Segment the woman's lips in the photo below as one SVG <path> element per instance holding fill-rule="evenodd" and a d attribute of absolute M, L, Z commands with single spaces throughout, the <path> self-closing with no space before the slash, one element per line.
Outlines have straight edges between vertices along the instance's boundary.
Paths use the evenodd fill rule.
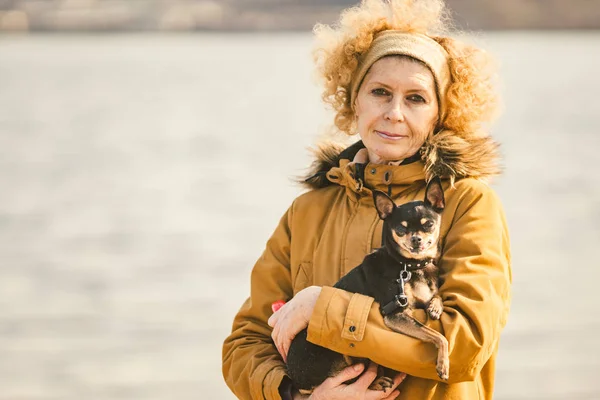
<path fill-rule="evenodd" d="M 379 136 L 385 139 L 392 140 L 399 140 L 409 137 L 406 135 L 396 134 L 389 132 L 383 131 L 379 131 L 375 130 L 374 132 Z"/>

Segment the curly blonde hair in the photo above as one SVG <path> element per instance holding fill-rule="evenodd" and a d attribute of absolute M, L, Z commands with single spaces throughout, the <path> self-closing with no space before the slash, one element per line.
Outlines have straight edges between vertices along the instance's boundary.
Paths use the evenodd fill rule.
<path fill-rule="evenodd" d="M 443 0 L 363 0 L 359 6 L 350 8 L 343 12 L 337 25 L 332 26 L 317 24 L 314 29 L 316 37 L 316 46 L 314 54 L 318 74 L 324 82 L 323 101 L 331 105 L 336 114 L 334 122 L 339 130 L 349 135 L 356 134 L 355 117 L 350 101 L 351 82 L 358 66 L 358 57 L 369 49 L 376 33 L 386 30 L 398 30 L 406 32 L 425 34 L 439 43 L 447 52 L 451 78 L 451 82 L 446 95 L 447 112 L 440 126 L 441 130 L 451 131 L 460 136 L 477 134 L 487 122 L 491 122 L 497 113 L 498 98 L 495 86 L 496 73 L 491 57 L 484 51 L 474 46 L 447 36 L 451 26 L 449 15 Z"/>

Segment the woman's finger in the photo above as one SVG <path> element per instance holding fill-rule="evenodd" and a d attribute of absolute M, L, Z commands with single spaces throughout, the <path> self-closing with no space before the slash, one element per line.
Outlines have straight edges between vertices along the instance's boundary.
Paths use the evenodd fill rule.
<path fill-rule="evenodd" d="M 280 325 L 278 324 L 276 324 L 271 335 L 273 341 L 277 349 L 281 356 L 282 353 L 282 350 L 280 344 Z"/>
<path fill-rule="evenodd" d="M 289 303 L 286 303 L 279 308 L 269 317 L 268 321 L 268 325 L 272 327 L 273 327 L 278 324 L 277 323 L 283 319 L 285 319 L 285 317 L 289 308 L 285 306 Z"/>
<path fill-rule="evenodd" d="M 278 340 L 276 336 L 272 336 L 272 339 L 274 344 L 277 349 L 278 352 L 281 353 L 280 349 L 278 345 Z"/>
<path fill-rule="evenodd" d="M 273 328 L 271 334 L 271 336 L 273 339 L 275 341 L 278 335 L 278 333 L 280 329 L 280 324 L 276 323 L 274 323 L 272 327 Z"/>
<path fill-rule="evenodd" d="M 281 351 L 279 346 L 278 345 L 277 340 L 275 340 L 273 341 L 276 348 L 279 354 L 281 354 Z"/>
<path fill-rule="evenodd" d="M 378 364 L 371 362 L 367 370 L 354 384 L 358 385 L 362 388 L 367 389 L 373 382 L 376 379 L 377 375 L 378 368 Z"/>
<path fill-rule="evenodd" d="M 287 346 L 285 343 L 285 335 L 284 331 L 285 327 L 285 318 L 281 319 L 276 319 L 274 323 L 273 330 L 271 336 L 276 347 L 282 357 L 286 362 L 287 354 L 287 348 L 289 348 L 289 343 Z M 280 313 L 282 311 L 278 311 L 276 314 Z"/>
<path fill-rule="evenodd" d="M 304 321 L 303 316 L 303 311 L 302 307 L 298 307 L 295 302 L 303 300 L 301 296 L 294 298 L 285 304 L 269 317 L 268 323 L 273 329 L 271 336 L 278 350 L 284 361 L 287 361 L 287 355 L 293 339 L 298 333 L 308 325 L 308 320 Z"/>
<path fill-rule="evenodd" d="M 283 347 L 281 341 L 280 341 L 277 346 L 278 350 L 280 354 L 285 363 L 286 359 Z"/>
<path fill-rule="evenodd" d="M 339 386 L 345 382 L 356 377 L 362 373 L 364 369 L 364 365 L 362 364 L 357 364 L 347 367 L 335 376 L 330 378 L 326 379 L 326 382 L 328 382 L 330 387 L 335 387 Z"/>
<path fill-rule="evenodd" d="M 278 332 L 277 339 L 277 347 L 279 352 L 283 359 L 284 356 L 283 345 L 283 343 L 282 339 L 283 333 L 281 328 Z"/>
<path fill-rule="evenodd" d="M 282 346 L 283 352 L 284 350 L 283 358 L 286 363 L 287 361 L 287 355 L 289 351 L 293 337 L 291 338 L 288 336 L 286 336 L 283 341 Z"/>
<path fill-rule="evenodd" d="M 267 322 L 269 326 L 273 328 L 277 324 L 278 318 L 279 320 L 280 311 L 277 311 L 270 316 Z"/>
<path fill-rule="evenodd" d="M 382 399 L 383 400 L 395 400 L 400 393 L 400 391 L 399 390 L 395 390 L 387 396 Z"/>
<path fill-rule="evenodd" d="M 282 329 L 280 332 L 278 339 L 278 345 L 280 349 L 280 353 L 284 361 L 288 360 L 287 359 L 287 343 L 286 345 L 287 339 L 286 340 L 287 334 L 287 332 Z"/>

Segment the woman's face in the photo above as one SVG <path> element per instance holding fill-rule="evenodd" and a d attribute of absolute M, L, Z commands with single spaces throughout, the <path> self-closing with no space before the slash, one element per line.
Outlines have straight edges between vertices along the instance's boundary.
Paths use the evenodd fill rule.
<path fill-rule="evenodd" d="M 402 160 L 413 155 L 418 151 L 434 128 L 438 117 L 438 103 L 436 95 L 434 78 L 430 70 L 422 64 L 406 57 L 383 57 L 374 63 L 365 77 L 359 89 L 355 103 L 355 110 L 359 135 L 368 151 L 370 162 L 377 163 Z"/>

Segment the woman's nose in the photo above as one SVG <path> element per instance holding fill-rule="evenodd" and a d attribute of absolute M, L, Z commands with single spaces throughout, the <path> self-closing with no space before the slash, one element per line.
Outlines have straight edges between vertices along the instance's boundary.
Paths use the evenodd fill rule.
<path fill-rule="evenodd" d="M 388 107 L 385 114 L 385 118 L 393 122 L 403 122 L 405 117 L 404 116 L 404 112 L 402 102 L 395 99 L 388 103 Z"/>

